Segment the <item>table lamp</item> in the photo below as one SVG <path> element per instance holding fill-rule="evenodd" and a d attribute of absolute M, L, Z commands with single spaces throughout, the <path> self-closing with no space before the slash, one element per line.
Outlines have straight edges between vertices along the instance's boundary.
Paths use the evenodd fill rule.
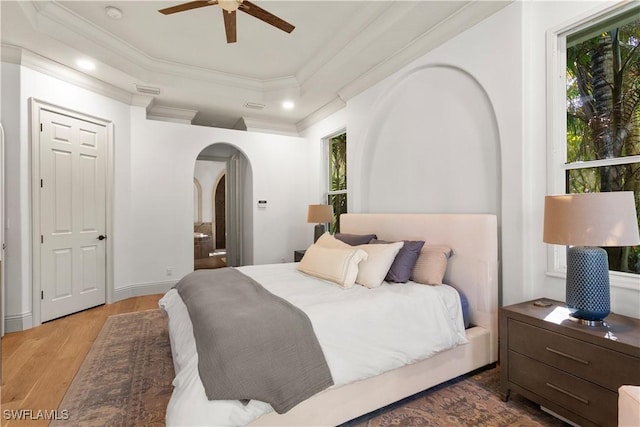
<path fill-rule="evenodd" d="M 325 233 L 325 223 L 331 222 L 333 219 L 333 207 L 330 205 L 309 205 L 308 212 L 307 223 L 316 223 L 314 234 L 314 244 L 321 235 Z"/>
<path fill-rule="evenodd" d="M 610 312 L 609 268 L 607 252 L 600 247 L 634 246 L 640 244 L 637 213 L 635 208 L 634 193 L 630 191 L 570 194 L 545 197 L 543 242 L 571 246 L 567 251 L 566 300 L 572 319 L 584 324 L 594 326 L 603 325 L 603 320 Z"/>

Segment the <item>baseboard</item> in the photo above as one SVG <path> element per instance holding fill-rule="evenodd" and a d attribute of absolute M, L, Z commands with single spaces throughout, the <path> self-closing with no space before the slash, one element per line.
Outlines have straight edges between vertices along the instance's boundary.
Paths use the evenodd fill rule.
<path fill-rule="evenodd" d="M 115 289 L 113 295 L 113 302 L 115 302 L 134 297 L 157 294 L 161 294 L 165 293 L 173 287 L 178 281 L 164 281 L 162 282 L 154 282 L 133 284 Z"/>
<path fill-rule="evenodd" d="M 29 329 L 33 327 L 33 313 L 31 312 L 14 315 L 7 315 L 4 320 L 5 322 L 5 326 L 4 333 L 17 332 Z"/>
<path fill-rule="evenodd" d="M 134 284 L 119 288 L 114 290 L 112 303 L 133 297 L 157 294 L 164 294 L 175 285 L 178 281 L 166 281 L 162 282 L 157 282 Z M 4 320 L 5 324 L 4 333 L 24 331 L 33 327 L 33 313 L 29 312 L 15 315 L 7 315 Z"/>

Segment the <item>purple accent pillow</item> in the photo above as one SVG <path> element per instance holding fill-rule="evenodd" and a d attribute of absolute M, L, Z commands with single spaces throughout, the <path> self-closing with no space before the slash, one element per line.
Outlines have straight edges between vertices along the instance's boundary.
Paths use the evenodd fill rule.
<path fill-rule="evenodd" d="M 387 274 L 385 280 L 389 282 L 404 283 L 410 279 L 413 269 L 420 254 L 420 252 L 425 243 L 424 241 L 409 241 L 405 240 L 403 246 L 398 253 Z M 389 242 L 378 240 L 374 240 L 370 243 L 379 244 L 389 243 Z"/>
<path fill-rule="evenodd" d="M 354 234 L 341 233 L 337 233 L 333 236 L 337 239 L 352 246 L 355 246 L 365 244 L 369 244 L 371 240 L 377 239 L 377 235 L 373 234 L 360 235 Z"/>

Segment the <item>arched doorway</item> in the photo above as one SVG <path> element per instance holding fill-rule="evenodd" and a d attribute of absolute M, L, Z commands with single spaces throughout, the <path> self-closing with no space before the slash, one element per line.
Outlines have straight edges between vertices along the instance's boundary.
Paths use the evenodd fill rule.
<path fill-rule="evenodd" d="M 194 209 L 201 209 L 201 212 L 194 212 L 194 269 L 215 268 L 248 264 L 253 261 L 252 250 L 252 214 L 251 210 L 252 190 L 251 186 L 252 180 L 250 164 L 245 155 L 233 145 L 224 143 L 215 143 L 204 149 L 197 157 L 194 168 L 194 178 L 200 185 L 202 191 L 194 192 L 194 197 L 202 200 L 194 200 Z"/>

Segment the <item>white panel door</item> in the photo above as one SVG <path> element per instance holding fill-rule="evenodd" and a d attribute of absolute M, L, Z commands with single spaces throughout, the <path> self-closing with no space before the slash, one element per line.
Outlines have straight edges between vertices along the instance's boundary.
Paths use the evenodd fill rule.
<path fill-rule="evenodd" d="M 106 303 L 106 285 L 106 130 L 105 126 L 42 109 L 40 113 L 41 126 L 40 139 L 40 217 L 41 245 L 40 252 L 41 318 L 42 322 Z"/>

